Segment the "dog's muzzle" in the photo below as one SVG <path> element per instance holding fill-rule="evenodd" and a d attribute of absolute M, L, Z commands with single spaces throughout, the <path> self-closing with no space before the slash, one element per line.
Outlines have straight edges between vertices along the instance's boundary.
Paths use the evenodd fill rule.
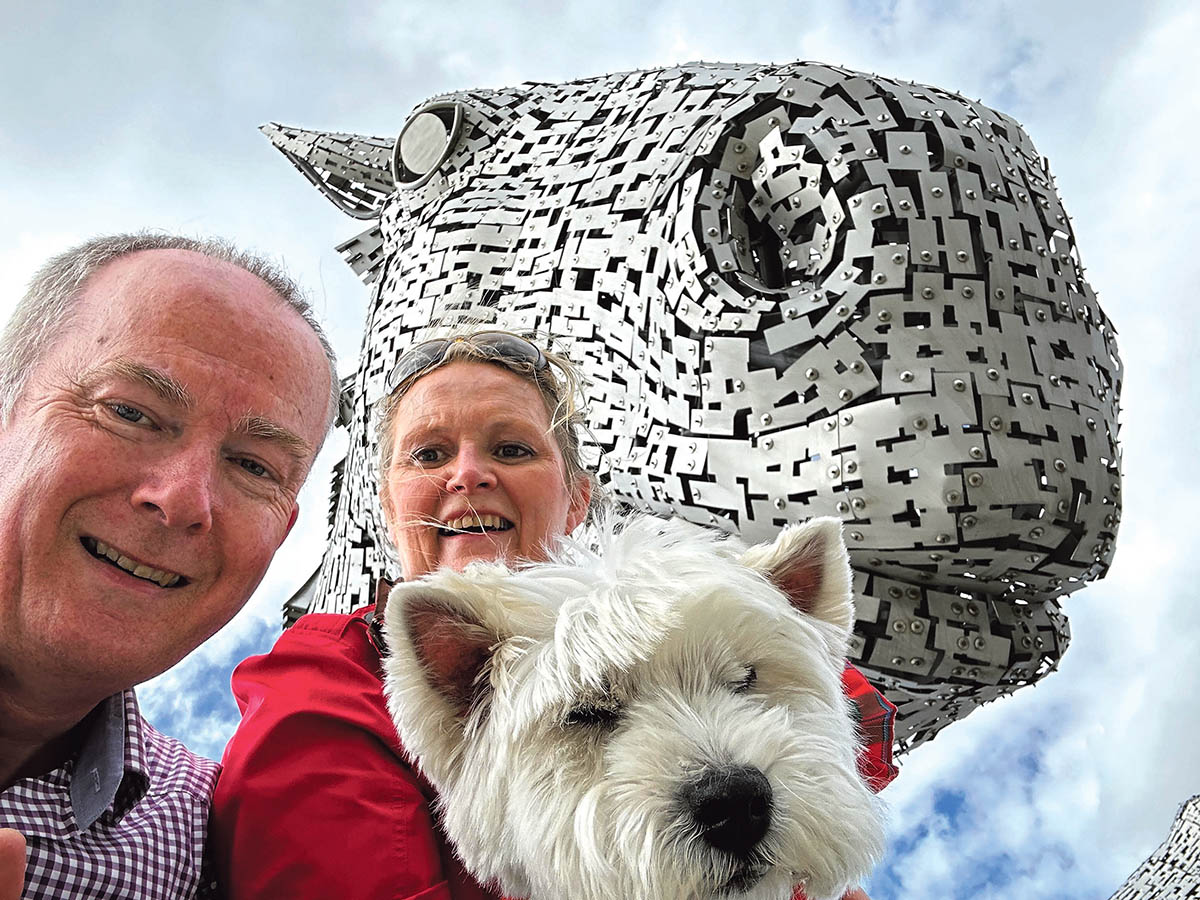
<path fill-rule="evenodd" d="M 770 825 L 772 808 L 772 791 L 768 780 L 759 769 L 750 766 L 705 768 L 697 778 L 683 785 L 680 796 L 704 841 L 716 849 L 728 853 L 740 861 L 749 856 L 765 835 Z"/>

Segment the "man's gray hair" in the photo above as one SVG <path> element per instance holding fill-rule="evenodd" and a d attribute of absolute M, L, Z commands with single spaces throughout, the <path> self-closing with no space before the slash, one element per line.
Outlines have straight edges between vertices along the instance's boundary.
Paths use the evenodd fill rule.
<path fill-rule="evenodd" d="M 215 238 L 193 238 L 157 232 L 139 232 L 97 237 L 53 257 L 37 271 L 0 337 L 0 423 L 7 424 L 29 376 L 43 352 L 57 339 L 66 325 L 88 279 L 106 264 L 120 257 L 143 250 L 183 250 L 195 252 L 240 268 L 263 281 L 310 326 L 318 339 L 328 361 L 331 386 L 327 427 L 331 426 L 339 406 L 339 384 L 335 354 L 300 287 L 276 265 L 263 258 L 235 247 L 226 240 Z"/>

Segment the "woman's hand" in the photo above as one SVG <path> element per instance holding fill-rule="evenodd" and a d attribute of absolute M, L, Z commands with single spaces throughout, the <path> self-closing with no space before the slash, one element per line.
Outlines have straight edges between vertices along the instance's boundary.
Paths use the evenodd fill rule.
<path fill-rule="evenodd" d="M 26 860 L 26 843 L 22 834 L 12 828 L 0 828 L 0 900 L 19 900 L 23 891 Z"/>

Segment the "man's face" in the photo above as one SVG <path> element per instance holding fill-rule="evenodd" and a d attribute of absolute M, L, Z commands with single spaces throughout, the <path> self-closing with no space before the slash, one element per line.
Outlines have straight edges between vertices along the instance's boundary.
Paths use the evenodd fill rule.
<path fill-rule="evenodd" d="M 0 432 L 0 668 L 84 678 L 111 691 L 144 680 L 169 667 L 226 623 L 249 597 L 296 518 L 296 497 L 323 435 L 329 402 L 329 367 L 313 330 L 262 281 L 235 267 L 187 251 L 157 250 L 135 253 L 109 263 L 90 279 L 65 329 L 42 354 L 7 425 Z"/>

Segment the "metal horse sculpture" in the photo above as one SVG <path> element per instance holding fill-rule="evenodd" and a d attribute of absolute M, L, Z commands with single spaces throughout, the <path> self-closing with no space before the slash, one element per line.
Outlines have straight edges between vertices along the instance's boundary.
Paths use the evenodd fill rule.
<path fill-rule="evenodd" d="M 1035 681 L 1056 666 L 1070 635 L 1057 599 L 1107 571 L 1121 514 L 1116 410 L 1122 375 L 1112 329 L 1082 273 L 1070 226 L 1047 168 L 1016 121 L 981 104 L 938 89 L 813 63 L 778 66 L 696 64 L 575 81 L 443 94 L 417 107 L 394 137 L 369 137 L 266 125 L 267 136 L 340 209 L 370 226 L 339 249 L 373 290 L 358 370 L 344 385 L 350 451 L 336 473 L 329 545 L 320 568 L 288 610 L 345 610 L 370 599 L 373 579 L 389 567 L 374 484 L 371 408 L 398 353 L 441 327 L 468 320 L 552 335 L 588 374 L 591 431 L 603 479 L 620 502 L 765 539 L 786 523 L 824 514 L 842 517 L 856 573 L 857 634 L 853 657 L 901 708 L 897 736 L 903 750 L 984 702 Z"/>

